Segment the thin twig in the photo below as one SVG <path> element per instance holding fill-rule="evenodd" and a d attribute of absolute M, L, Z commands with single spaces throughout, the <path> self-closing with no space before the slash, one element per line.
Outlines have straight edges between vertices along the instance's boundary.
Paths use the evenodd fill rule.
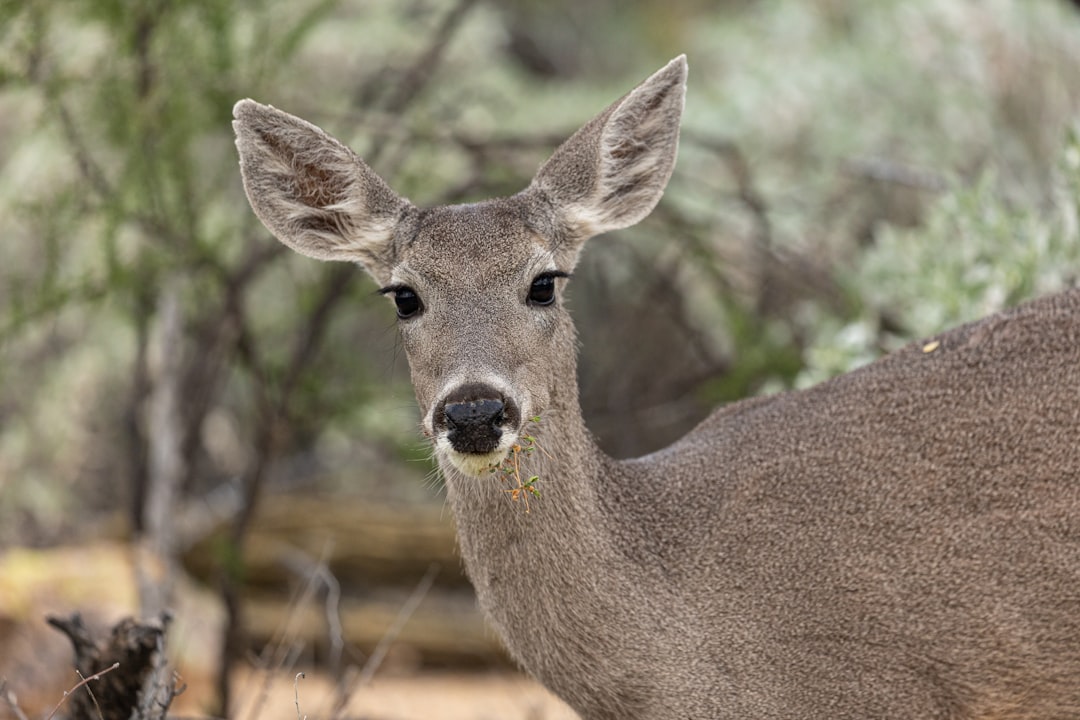
<path fill-rule="evenodd" d="M 263 666 L 253 662 L 257 669 L 263 673 L 263 681 L 260 686 L 258 696 L 246 715 L 249 720 L 255 720 L 261 716 L 263 707 L 268 699 L 271 687 L 276 676 L 272 670 L 269 663 L 257 657 L 258 662 Z M 304 649 L 303 643 L 297 642 L 286 649 L 284 639 L 277 649 L 279 659 L 276 664 L 281 671 L 290 671 Z"/>
<path fill-rule="evenodd" d="M 286 369 L 280 381 L 278 401 L 278 412 L 284 417 L 293 393 L 311 364 L 311 360 L 321 347 L 330 323 L 335 317 L 334 310 L 345 297 L 357 275 L 355 267 L 350 264 L 344 263 L 329 268 L 323 276 L 316 300 L 303 325 L 304 330 L 293 347 Z"/>
<path fill-rule="evenodd" d="M 10 688 L 6 678 L 0 678 L 0 694 L 12 712 L 15 716 L 17 720 L 29 720 L 18 704 L 17 698 Z"/>
<path fill-rule="evenodd" d="M 297 610 L 309 601 L 316 590 L 316 581 L 320 582 L 325 588 L 326 593 L 325 606 L 328 640 L 330 647 L 329 669 L 334 676 L 338 678 L 345 641 L 344 629 L 341 617 L 341 584 L 329 568 L 328 561 L 333 552 L 333 541 L 327 541 L 324 546 L 321 558 L 316 561 L 311 558 L 299 548 L 290 547 L 282 554 L 282 562 L 289 570 L 306 579 L 306 586 L 309 590 L 297 604 Z"/>
<path fill-rule="evenodd" d="M 382 105 L 383 114 L 392 121 L 371 135 L 369 149 L 365 154 L 365 160 L 374 167 L 392 145 L 385 140 L 400 123 L 400 117 L 428 85 L 441 65 L 446 50 L 471 8 L 477 5 L 477 0 L 458 0 L 457 4 L 447 12 L 433 33 L 425 48 L 403 72 L 389 84 L 393 89 Z"/>
<path fill-rule="evenodd" d="M 264 648 L 254 663 L 255 667 L 263 673 L 263 682 L 255 701 L 246 714 L 247 720 L 255 720 L 260 716 L 262 708 L 267 699 L 275 671 L 286 671 L 291 669 L 303 648 L 303 643 L 294 642 L 290 647 L 287 643 L 294 634 L 296 625 L 299 621 L 302 608 L 306 607 L 317 591 L 317 584 L 322 575 L 313 572 L 306 574 L 306 580 L 302 588 L 295 594 L 291 604 L 291 611 L 276 636 Z M 333 548 L 332 543 L 327 543 L 323 551 L 323 556 L 319 561 L 319 565 L 325 567 Z M 303 554 L 297 549 L 297 555 Z"/>
<path fill-rule="evenodd" d="M 104 716 L 100 704 L 92 690 L 88 685 L 86 689 L 97 713 L 99 720 L 104 720 Z M 76 674 L 81 678 L 83 678 L 81 671 L 76 668 Z M 120 665 L 117 661 L 116 666 Z"/>
<path fill-rule="evenodd" d="M 78 683 L 70 689 L 64 692 L 63 696 L 52 711 L 45 720 L 52 720 L 66 700 L 77 690 L 84 685 L 118 668 L 120 663 L 115 661 L 112 665 L 88 677 L 84 678 Z M 94 701 L 96 706 L 96 698 Z"/>
<path fill-rule="evenodd" d="M 93 157 L 91 152 L 79 133 L 76 123 L 67 107 L 58 96 L 52 99 L 56 110 L 55 114 L 59 120 L 62 133 L 73 155 L 81 175 L 94 190 L 100 198 L 106 201 L 111 201 L 116 195 L 114 190 L 101 166 Z"/>
<path fill-rule="evenodd" d="M 302 716 L 299 703 L 298 688 L 299 680 L 306 678 L 306 674 L 303 672 L 298 672 L 294 678 L 294 698 L 297 714 L 297 720 L 306 720 L 306 716 Z"/>
<path fill-rule="evenodd" d="M 409 597 L 400 609 L 394 621 L 384 634 L 359 674 L 350 691 L 340 697 L 330 718 L 340 718 L 350 698 L 359 688 L 368 684 L 384 659 L 390 648 L 406 624 L 430 590 L 440 570 L 439 563 L 432 563 Z"/>
<path fill-rule="evenodd" d="M 440 66 L 442 58 L 448 45 L 465 17 L 475 4 L 477 0 L 461 0 L 445 15 L 433 35 L 426 49 L 408 69 L 396 85 L 397 91 L 386 104 L 385 109 L 390 115 L 396 115 L 406 108 L 428 84 L 436 68 Z"/>
<path fill-rule="evenodd" d="M 439 563 L 432 563 L 396 616 L 394 621 L 382 637 L 363 668 L 357 682 L 359 686 L 367 685 L 380 666 L 383 660 L 405 625 L 415 612 L 421 602 L 427 595 L 441 569 Z"/>
<path fill-rule="evenodd" d="M 684 129 L 683 136 L 701 147 L 714 153 L 724 160 L 736 184 L 738 197 L 754 218 L 758 230 L 756 239 L 758 247 L 763 250 L 768 250 L 773 245 L 773 232 L 769 214 L 769 209 L 764 197 L 758 189 L 750 165 L 738 144 L 726 138 L 715 138 L 702 133 L 688 132 Z"/>

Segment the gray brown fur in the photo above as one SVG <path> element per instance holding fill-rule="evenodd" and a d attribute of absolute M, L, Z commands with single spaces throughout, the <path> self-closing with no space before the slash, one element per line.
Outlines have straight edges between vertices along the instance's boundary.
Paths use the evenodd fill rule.
<path fill-rule="evenodd" d="M 597 117 L 558 149 L 527 190 L 509 198 L 424 211 L 397 197 L 350 151 L 309 124 L 248 100 L 237 104 L 235 125 L 245 185 L 256 213 L 285 244 L 316 258 L 359 262 L 382 284 L 409 285 L 425 304 L 421 315 L 399 322 L 426 431 L 432 433 L 458 527 L 462 555 L 485 613 L 520 664 L 587 718 L 880 718 L 1080 718 L 1080 290 L 1071 290 L 965 326 L 809 390 L 743 401 L 722 408 L 679 442 L 647 457 L 619 462 L 601 454 L 584 427 L 578 402 L 574 328 L 559 296 L 550 308 L 527 305 L 532 280 L 546 270 L 571 271 L 585 238 L 637 222 L 656 205 L 674 165 L 686 73 L 685 58 L 678 58 Z M 437 408 L 462 383 L 479 383 L 520 412 L 521 426 L 495 428 L 511 440 L 531 432 L 542 449 L 526 461 L 542 492 L 526 514 L 495 478 L 476 469 L 501 458 L 471 458 L 448 441 Z"/>

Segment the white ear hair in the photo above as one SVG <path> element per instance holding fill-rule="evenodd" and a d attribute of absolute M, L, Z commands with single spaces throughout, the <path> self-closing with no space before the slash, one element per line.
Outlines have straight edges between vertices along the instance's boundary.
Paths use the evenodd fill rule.
<path fill-rule="evenodd" d="M 578 242 L 598 234 L 630 226 L 645 218 L 657 204 L 673 171 L 677 154 L 680 124 L 685 96 L 687 65 L 685 56 L 679 56 L 584 126 L 565 142 L 539 170 L 528 191 L 542 196 L 555 208 L 557 222 Z"/>
<path fill-rule="evenodd" d="M 312 124 L 276 109 L 250 100 L 242 100 L 234 106 L 234 128 L 245 190 L 256 215 L 280 241 L 300 253 L 317 259 L 358 262 L 378 278 L 387 275 L 393 258 L 393 233 L 402 218 L 413 206 L 395 193 L 351 150 Z"/>

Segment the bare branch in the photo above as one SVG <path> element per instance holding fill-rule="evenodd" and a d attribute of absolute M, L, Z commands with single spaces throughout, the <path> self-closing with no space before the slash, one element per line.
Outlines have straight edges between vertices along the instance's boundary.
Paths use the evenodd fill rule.
<path fill-rule="evenodd" d="M 303 647 L 302 643 L 294 642 L 289 644 L 302 611 L 315 595 L 320 579 L 325 581 L 327 576 L 332 577 L 327 569 L 326 576 L 315 572 L 305 572 L 305 584 L 295 595 L 291 603 L 292 610 L 274 640 L 267 644 L 254 665 L 264 673 L 263 682 L 255 701 L 245 716 L 250 720 L 260 716 L 269 692 L 269 687 L 274 675 L 273 671 L 289 670 L 293 667 Z M 328 543 L 324 548 L 323 555 L 316 564 L 325 569 L 327 559 L 332 551 L 332 544 Z M 287 556 L 286 561 L 302 555 L 298 549 L 295 555 Z"/>
<path fill-rule="evenodd" d="M 55 98 L 54 103 L 64 136 L 68 143 L 80 172 L 83 177 L 101 198 L 110 198 L 114 196 L 114 190 L 109 182 L 100 166 L 92 156 L 79 134 L 74 121 L 66 106 L 59 98 Z"/>
<path fill-rule="evenodd" d="M 424 53 L 420 55 L 406 71 L 396 87 L 397 91 L 385 105 L 385 110 L 390 114 L 397 114 L 404 110 L 427 85 L 434 74 L 435 69 L 439 66 L 449 43 L 469 11 L 476 5 L 476 0 L 460 0 L 457 4 L 448 12 L 436 30 Z"/>
<path fill-rule="evenodd" d="M 938 173 L 904 164 L 891 159 L 876 157 L 863 157 L 861 158 L 849 158 L 843 162 L 842 168 L 846 173 L 875 181 L 894 184 L 931 193 L 940 193 L 948 190 L 948 181 Z"/>
<path fill-rule="evenodd" d="M 353 684 L 351 690 L 340 697 L 332 713 L 331 718 L 340 718 L 352 694 L 369 683 L 403 628 L 430 590 L 440 570 L 438 563 L 432 563 L 409 597 L 400 609 L 394 621 L 384 634 Z"/>
<path fill-rule="evenodd" d="M 157 641 L 157 652 L 154 658 L 153 669 L 144 686 L 137 716 L 138 720 L 166 720 L 172 701 L 186 690 L 187 685 L 183 684 L 178 688 L 179 675 L 174 671 L 170 673 L 168 681 L 163 679 L 169 669 L 164 647 L 164 636 L 158 636 Z"/>
<path fill-rule="evenodd" d="M 299 548 L 289 547 L 280 560 L 291 570 L 305 579 L 305 592 L 295 606 L 297 610 L 311 600 L 319 585 L 325 587 L 326 596 L 324 605 L 330 654 L 328 665 L 331 674 L 337 677 L 340 671 L 340 665 L 345 643 L 345 635 L 341 615 L 341 587 L 340 583 L 328 566 L 327 560 L 333 553 L 333 541 L 328 541 L 324 546 L 321 557 L 316 561 L 311 558 Z"/>
<path fill-rule="evenodd" d="M 344 297 L 352 281 L 357 275 L 356 267 L 350 263 L 339 263 L 328 266 L 324 274 L 319 296 L 303 325 L 304 331 L 295 344 L 282 381 L 278 405 L 281 412 L 287 408 L 293 392 L 312 358 L 321 347 L 325 332 L 334 316 L 333 310 Z"/>
<path fill-rule="evenodd" d="M 370 149 L 365 155 L 366 161 L 374 166 L 391 145 L 383 140 L 387 134 L 393 132 L 403 111 L 418 97 L 434 76 L 436 70 L 440 65 L 450 41 L 461 25 L 469 10 L 477 4 L 477 0 L 461 0 L 445 15 L 433 34 L 425 49 L 402 74 L 387 85 L 395 89 L 393 93 L 382 105 L 385 116 L 393 121 L 381 127 L 379 131 L 372 135 Z M 371 79 L 383 84 L 389 74 L 385 68 L 381 73 L 375 73 Z M 367 105 L 362 90 L 357 96 L 358 104 Z"/>
<path fill-rule="evenodd" d="M 97 713 L 98 720 L 104 720 L 104 714 L 102 711 L 101 706 L 96 696 L 89 685 L 87 685 L 86 690 Z M 82 673 L 76 668 L 76 674 L 81 678 L 83 678 Z M 119 661 L 114 664 L 117 668 L 119 665 Z"/>
<path fill-rule="evenodd" d="M 306 678 L 305 672 L 298 672 L 294 678 L 294 698 L 297 714 L 297 720 L 306 720 L 306 716 L 302 716 L 299 703 L 298 686 L 299 680 Z"/>
<path fill-rule="evenodd" d="M 74 692 L 91 681 L 95 680 L 116 669 L 120 666 L 120 662 L 114 662 L 112 665 L 83 679 L 69 690 L 65 691 L 61 699 L 54 708 L 52 712 L 47 716 L 46 720 L 52 720 L 61 707 Z"/>
<path fill-rule="evenodd" d="M 15 716 L 17 720 L 28 720 L 26 715 L 18 704 L 17 698 L 8 685 L 6 678 L 0 678 L 0 694 L 9 708 Z"/>
<path fill-rule="evenodd" d="M 738 145 L 729 139 L 709 137 L 703 134 L 684 129 L 682 135 L 699 146 L 716 154 L 725 161 L 736 184 L 739 199 L 754 217 L 758 228 L 756 240 L 761 249 L 768 250 L 773 245 L 772 229 L 767 206 L 764 197 L 757 189 L 750 166 Z"/>
<path fill-rule="evenodd" d="M 269 661 L 259 658 L 252 664 L 263 673 L 263 681 L 260 685 L 259 691 L 254 702 L 245 716 L 247 720 L 255 720 L 262 715 L 262 710 L 268 698 L 270 689 L 275 673 L 270 671 L 274 669 L 284 671 L 291 670 L 303 649 L 302 644 L 296 643 L 285 651 L 283 643 L 275 647 L 275 652 L 281 651 L 279 661 L 275 662 L 276 667 L 272 667 Z"/>
<path fill-rule="evenodd" d="M 142 509 L 144 536 L 138 539 L 143 552 L 136 553 L 136 572 L 141 609 L 144 616 L 157 615 L 171 604 L 175 581 L 176 545 L 175 509 L 181 492 L 181 484 L 187 470 L 182 452 L 184 432 L 182 410 L 184 389 L 182 385 L 184 340 L 177 278 L 170 278 L 160 291 L 156 316 L 159 320 L 156 336 L 159 361 L 148 399 L 147 441 L 149 457 L 145 503 Z"/>

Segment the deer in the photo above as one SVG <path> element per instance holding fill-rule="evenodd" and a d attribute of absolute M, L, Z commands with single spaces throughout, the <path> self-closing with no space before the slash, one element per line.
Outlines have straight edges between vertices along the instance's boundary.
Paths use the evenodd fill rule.
<path fill-rule="evenodd" d="M 393 303 L 425 434 L 430 438 L 457 528 L 460 554 L 483 613 L 515 661 L 586 720 L 684 718 L 830 719 L 905 718 L 972 720 L 1080 717 L 1080 289 L 1065 290 L 922 340 L 812 388 L 755 397 L 724 405 L 674 444 L 643 457 L 616 461 L 602 452 L 582 421 L 576 374 L 576 332 L 566 305 L 565 290 L 586 239 L 637 224 L 656 207 L 675 168 L 688 63 L 680 55 L 592 119 L 554 151 L 525 189 L 511 197 L 423 209 L 398 195 L 351 150 L 312 124 L 267 105 L 244 99 L 234 106 L 234 127 L 245 191 L 256 216 L 285 246 L 314 259 L 359 264 Z M 510 464 L 529 478 L 516 487 L 499 471 Z M 506 491 L 531 492 L 529 513 Z"/>

